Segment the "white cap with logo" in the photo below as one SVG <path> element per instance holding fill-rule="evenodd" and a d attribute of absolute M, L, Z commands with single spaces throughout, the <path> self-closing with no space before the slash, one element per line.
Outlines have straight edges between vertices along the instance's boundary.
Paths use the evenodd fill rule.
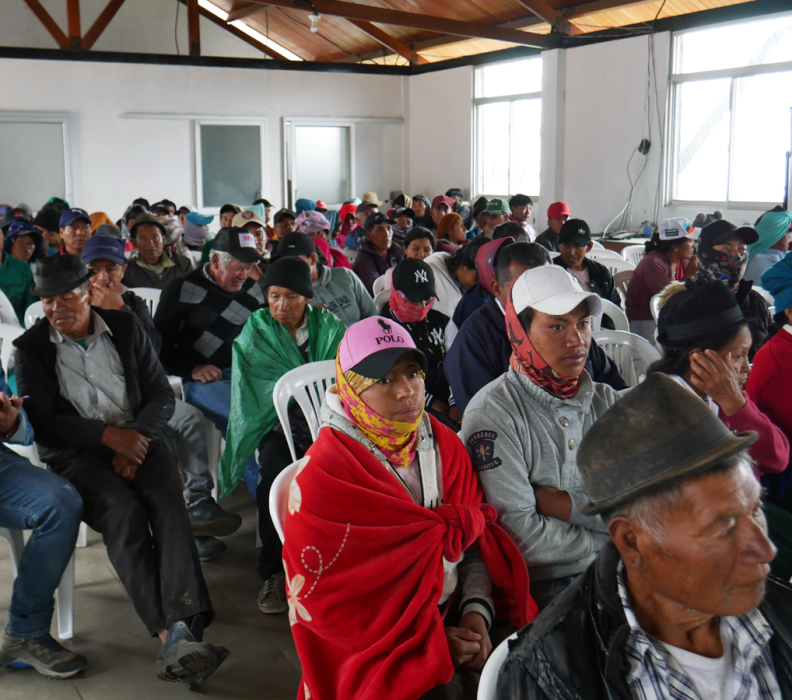
<path fill-rule="evenodd" d="M 519 277 L 512 287 L 511 295 L 515 310 L 518 314 L 529 307 L 546 314 L 556 316 L 568 314 L 584 301 L 587 303 L 589 311 L 592 315 L 600 315 L 602 310 L 600 298 L 597 294 L 582 291 L 576 280 L 565 270 L 559 266 L 551 265 L 529 269 Z"/>

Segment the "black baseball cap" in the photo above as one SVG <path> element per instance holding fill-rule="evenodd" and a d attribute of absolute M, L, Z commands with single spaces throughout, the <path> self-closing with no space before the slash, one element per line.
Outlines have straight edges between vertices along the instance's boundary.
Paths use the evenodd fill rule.
<path fill-rule="evenodd" d="M 261 256 L 258 252 L 256 244 L 255 237 L 245 229 L 241 228 L 227 227 L 219 231 L 214 240 L 214 245 L 213 250 L 229 253 L 233 257 L 243 263 L 254 263 L 261 260 Z"/>
<path fill-rule="evenodd" d="M 285 257 L 305 256 L 310 257 L 312 253 L 317 253 L 315 244 L 309 235 L 301 232 L 292 232 L 284 236 L 279 243 L 276 252 L 278 258 Z"/>
<path fill-rule="evenodd" d="M 749 245 L 757 242 L 759 238 L 758 232 L 753 228 L 749 226 L 738 227 L 725 220 L 716 220 L 702 228 L 699 240 L 704 243 L 710 246 L 719 245 L 728 241 L 731 237 L 736 235 L 740 237 L 745 244 Z"/>
<path fill-rule="evenodd" d="M 403 207 L 399 207 L 391 212 L 391 220 L 395 220 L 401 216 L 408 216 L 411 220 L 415 220 L 415 213 L 413 209 Z"/>
<path fill-rule="evenodd" d="M 572 243 L 578 246 L 587 247 L 591 242 L 591 232 L 587 223 L 581 219 L 570 219 L 564 223 L 559 233 L 558 240 L 558 245 Z"/>
<path fill-rule="evenodd" d="M 393 271 L 392 282 L 393 289 L 403 292 L 410 302 L 417 303 L 428 300 L 436 296 L 435 279 L 432 268 L 421 260 L 413 258 L 407 258 L 396 265 Z"/>
<path fill-rule="evenodd" d="M 282 219 L 286 217 L 290 217 L 296 220 L 297 216 L 295 212 L 291 210 L 286 208 L 281 208 L 273 217 L 273 223 L 275 224 L 279 223 Z"/>
<path fill-rule="evenodd" d="M 370 231 L 377 225 L 381 223 L 392 223 L 390 219 L 383 212 L 377 212 L 370 215 L 366 218 L 364 229 L 366 231 Z"/>
<path fill-rule="evenodd" d="M 12 223 L 16 221 L 30 222 L 30 219 L 27 213 L 24 209 L 17 207 L 6 209 L 0 221 L 0 228 L 4 230 Z"/>

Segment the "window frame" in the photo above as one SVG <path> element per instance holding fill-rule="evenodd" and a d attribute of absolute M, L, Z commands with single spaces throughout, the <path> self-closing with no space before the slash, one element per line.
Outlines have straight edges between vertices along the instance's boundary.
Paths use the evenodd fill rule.
<path fill-rule="evenodd" d="M 267 163 L 266 159 L 267 143 L 267 119 L 263 117 L 248 118 L 240 117 L 219 118 L 215 117 L 194 117 L 193 122 L 193 137 L 195 152 L 195 185 L 197 209 L 201 214 L 219 216 L 219 212 L 222 206 L 214 207 L 205 206 L 204 202 L 203 183 L 201 135 L 201 125 L 211 126 L 215 125 L 234 126 L 259 126 L 260 152 L 261 186 L 258 197 L 263 197 L 268 188 L 267 183 Z"/>
<path fill-rule="evenodd" d="M 672 146 L 667 150 L 665 162 L 666 175 L 664 179 L 666 207 L 692 207 L 766 211 L 779 203 L 774 201 L 750 202 L 729 199 L 733 183 L 732 154 L 734 149 L 736 108 L 735 79 L 775 73 L 792 72 L 792 61 L 686 73 L 675 73 L 675 64 L 680 38 L 688 33 L 701 30 L 701 28 L 692 28 L 672 33 L 669 55 L 668 76 L 667 141 Z M 725 200 L 688 200 L 675 198 L 675 185 L 676 171 L 679 153 L 678 144 L 679 134 L 678 123 L 680 107 L 679 87 L 685 83 L 706 80 L 724 79 L 730 77 L 729 130 L 729 144 L 727 157 L 728 169 Z M 733 24 L 744 24 L 744 21 L 718 23 L 717 27 L 724 27 Z M 788 159 L 787 167 L 792 170 L 792 159 Z M 784 16 L 792 14 L 785 12 L 778 16 Z"/>
<path fill-rule="evenodd" d="M 68 113 L 40 112 L 28 112 L 4 110 L 0 110 L 0 122 L 13 123 L 60 123 L 62 127 L 64 167 L 64 187 L 65 191 L 64 198 L 68 203 L 75 200 L 73 189 L 74 182 L 73 173 L 73 160 L 72 155 L 75 151 L 72 141 L 72 116 Z"/>
<path fill-rule="evenodd" d="M 479 106 L 490 104 L 506 102 L 510 104 L 509 160 L 508 189 L 511 189 L 511 160 L 512 156 L 511 139 L 511 119 L 512 103 L 518 101 L 538 99 L 541 108 L 543 90 L 526 93 L 516 93 L 494 97 L 476 97 L 480 72 L 480 68 L 488 67 L 493 64 L 474 68 L 473 75 L 473 99 L 472 103 L 473 113 L 473 170 L 472 177 L 474 194 L 472 198 L 476 199 L 482 196 L 489 198 L 498 197 L 511 197 L 510 193 L 494 193 L 484 192 L 482 188 L 482 181 L 479 136 Z M 496 62 L 500 65 L 519 61 L 534 60 L 542 61 L 542 56 L 538 55 Z M 532 193 L 522 192 L 534 200 L 538 200 L 540 192 Z M 539 150 L 541 154 L 541 130 Z"/>

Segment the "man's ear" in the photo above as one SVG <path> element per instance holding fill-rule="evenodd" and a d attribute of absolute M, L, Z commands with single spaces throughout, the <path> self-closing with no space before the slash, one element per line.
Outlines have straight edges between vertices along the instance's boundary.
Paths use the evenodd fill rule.
<path fill-rule="evenodd" d="M 311 261 L 310 266 L 315 266 L 316 265 L 318 261 L 318 257 L 317 253 L 311 253 Z"/>
<path fill-rule="evenodd" d="M 643 556 L 640 550 L 638 533 L 636 525 L 630 520 L 622 516 L 615 516 L 610 522 L 608 526 L 609 536 L 624 560 L 631 568 L 636 569 L 640 568 L 643 560 Z"/>
<path fill-rule="evenodd" d="M 590 252 L 593 248 L 593 242 L 591 242 L 587 245 L 586 249 L 586 253 Z"/>
<path fill-rule="evenodd" d="M 500 283 L 499 283 L 497 279 L 493 279 L 491 283 L 492 292 L 498 299 L 502 292 L 502 287 Z"/>

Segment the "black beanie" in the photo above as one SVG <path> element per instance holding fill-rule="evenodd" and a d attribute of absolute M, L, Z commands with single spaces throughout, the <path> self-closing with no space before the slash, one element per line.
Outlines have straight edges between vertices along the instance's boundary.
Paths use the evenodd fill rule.
<path fill-rule="evenodd" d="M 308 264 L 298 257 L 283 257 L 269 264 L 264 276 L 263 286 L 266 290 L 271 286 L 276 286 L 288 289 L 310 299 L 314 297 L 310 268 Z"/>
<path fill-rule="evenodd" d="M 46 230 L 51 232 L 55 232 L 59 231 L 60 213 L 55 209 L 50 207 L 46 207 L 39 211 L 33 221 L 34 226 L 40 226 Z"/>

